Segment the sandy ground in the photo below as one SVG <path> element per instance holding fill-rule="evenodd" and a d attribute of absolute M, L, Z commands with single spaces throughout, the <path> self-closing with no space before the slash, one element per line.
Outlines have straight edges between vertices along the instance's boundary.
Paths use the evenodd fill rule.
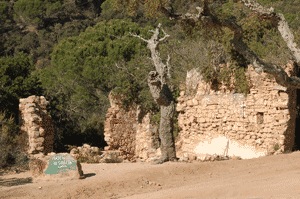
<path fill-rule="evenodd" d="M 157 199 L 210 198 L 257 199 L 280 198 L 280 199 L 291 198 L 300 199 L 300 151 L 282 155 L 270 156 L 247 160 L 231 160 L 211 162 L 194 162 L 190 163 L 174 162 L 167 162 L 161 165 L 152 165 L 149 163 L 132 163 L 90 164 L 82 163 L 83 172 L 86 178 L 81 180 L 67 181 L 58 183 L 50 182 L 46 182 L 32 183 L 29 171 L 18 174 L 0 176 L 0 198 L 83 198 L 88 198 L 111 199 L 115 198 L 138 199 Z"/>

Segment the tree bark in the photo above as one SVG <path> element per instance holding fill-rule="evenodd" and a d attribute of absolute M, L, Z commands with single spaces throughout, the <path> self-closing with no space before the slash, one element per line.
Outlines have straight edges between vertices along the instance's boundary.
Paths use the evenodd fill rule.
<path fill-rule="evenodd" d="M 161 146 L 160 144 L 162 154 L 161 158 L 152 164 L 160 164 L 164 162 L 169 160 L 173 160 L 177 161 L 174 142 L 173 137 L 173 124 L 172 120 L 175 112 L 175 104 L 174 99 L 170 90 L 167 84 L 161 85 L 161 78 L 156 71 L 151 71 L 149 74 L 148 83 L 152 95 L 157 104 L 160 105 L 161 111 L 160 127 L 159 131 L 159 135 L 161 142 Z"/>

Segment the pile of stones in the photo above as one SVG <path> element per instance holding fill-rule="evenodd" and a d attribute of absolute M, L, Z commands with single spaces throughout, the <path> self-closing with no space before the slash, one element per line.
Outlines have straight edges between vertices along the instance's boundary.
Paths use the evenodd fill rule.
<path fill-rule="evenodd" d="M 209 154 L 207 154 L 203 157 L 199 157 L 195 156 L 193 158 L 189 157 L 189 161 L 191 161 L 195 160 L 199 162 L 206 162 L 210 161 L 211 162 L 215 161 L 228 160 L 232 159 L 241 160 L 242 158 L 238 156 L 227 156 L 223 155 L 211 154 L 213 155 Z"/>
<path fill-rule="evenodd" d="M 133 158 L 129 161 L 126 156 L 120 151 L 100 151 L 98 147 L 91 147 L 91 146 L 87 144 L 83 144 L 83 146 L 82 147 L 78 147 L 71 149 L 70 153 L 74 158 L 78 160 L 81 158 L 81 160 L 89 160 L 91 161 L 87 163 L 92 163 L 93 160 L 96 163 L 100 163 L 117 162 L 121 163 L 121 162 L 125 163 L 134 162 L 145 162 L 144 160 L 136 157 Z M 238 156 L 234 156 L 230 157 L 228 156 L 220 155 L 212 154 L 214 155 L 207 154 L 207 155 L 203 157 L 191 156 L 183 156 L 179 157 L 179 162 L 191 162 L 196 161 L 200 162 L 217 161 L 235 159 L 239 160 L 243 159 Z M 154 159 L 151 161 L 155 161 L 155 157 Z"/>
<path fill-rule="evenodd" d="M 87 144 L 83 144 L 83 146 L 81 147 L 75 147 L 71 149 L 70 154 L 71 155 L 76 159 L 82 162 L 93 163 L 114 163 L 129 162 L 126 155 L 124 155 L 124 152 L 118 151 L 102 151 L 97 147 L 91 147 L 91 146 Z M 130 160 L 132 161 L 130 162 L 135 162 L 134 158 Z"/>
<path fill-rule="evenodd" d="M 144 162 L 146 161 L 137 157 L 131 158 L 130 162 L 129 160 L 128 160 L 126 155 L 124 155 L 124 152 L 118 151 L 102 151 L 97 147 L 91 147 L 91 146 L 87 144 L 83 144 L 83 146 L 81 147 L 76 147 L 68 146 L 70 147 L 70 151 L 69 155 L 71 155 L 75 160 L 80 162 L 83 163 L 127 163 L 140 162 Z M 180 156 L 178 162 L 207 162 L 235 159 L 241 160 L 242 159 L 238 156 L 234 156 L 230 157 L 228 156 L 220 155 L 212 154 L 214 155 L 207 154 L 207 155 L 203 157 L 199 157 L 191 155 L 188 155 Z M 53 152 L 51 153 L 50 153 L 46 156 L 41 153 L 35 155 L 31 155 L 31 159 L 36 159 L 47 160 L 52 156 L 57 154 Z M 155 161 L 155 157 L 154 159 L 152 158 L 153 160 L 151 161 Z"/>

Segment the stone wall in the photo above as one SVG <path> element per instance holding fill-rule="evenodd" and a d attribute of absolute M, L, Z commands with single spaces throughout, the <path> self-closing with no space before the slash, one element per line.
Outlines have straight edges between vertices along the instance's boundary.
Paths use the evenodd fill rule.
<path fill-rule="evenodd" d="M 140 159 L 141 159 L 146 162 L 150 162 L 156 158 L 161 156 L 160 143 L 160 141 L 158 129 L 156 125 L 152 124 L 151 124 L 150 120 L 151 114 L 147 113 L 144 117 L 142 121 L 143 122 L 137 123 L 136 130 L 136 141 L 135 156 Z"/>
<path fill-rule="evenodd" d="M 178 124 L 181 129 L 179 136 L 175 144 L 177 157 L 183 156 L 192 159 L 204 159 L 206 154 L 234 155 L 243 158 L 252 158 L 274 153 L 274 146 L 277 142 L 279 146 L 279 152 L 285 150 L 291 150 L 294 144 L 296 111 L 296 90 L 289 90 L 277 84 L 274 78 L 271 80 L 266 77 L 266 73 L 257 74 L 251 65 L 249 65 L 247 75 L 252 87 L 250 90 L 250 94 L 246 97 L 242 94 L 235 93 L 230 91 L 223 86 L 217 91 L 211 90 L 211 85 L 204 82 L 201 78 L 197 86 L 197 94 L 190 96 L 185 96 L 183 90 L 178 100 L 177 109 L 180 113 L 178 119 Z M 295 74 L 295 65 L 290 61 L 285 69 L 288 75 Z"/>
<path fill-rule="evenodd" d="M 211 85 L 205 83 L 197 68 L 187 72 L 186 86 L 197 90 L 196 94 L 189 93 L 189 97 L 182 91 L 176 108 L 179 112 L 178 123 L 180 130 L 175 144 L 177 157 L 181 159 L 203 161 L 208 157 L 214 155 L 227 156 L 234 157 L 238 156 L 244 159 L 253 158 L 269 154 L 280 153 L 285 150 L 291 150 L 294 144 L 296 111 L 296 90 L 291 90 L 283 87 L 276 83 L 274 78 L 270 80 L 266 77 L 266 73 L 257 74 L 250 64 L 246 74 L 251 86 L 250 94 L 246 97 L 227 88 L 223 85 L 220 90 L 213 90 Z M 126 113 L 120 107 L 120 102 L 110 96 L 111 107 L 108 111 L 105 124 L 105 139 L 109 146 L 104 150 L 118 150 L 123 151 L 132 158 L 139 158 L 148 162 L 160 156 L 160 141 L 157 127 L 151 124 L 150 119 L 151 114 L 141 111 L 140 107 L 135 105 L 130 111 Z M 294 64 L 290 61 L 284 68 L 288 75 L 296 73 Z M 276 153 L 274 150 L 274 146 L 278 143 L 278 149 Z M 225 65 L 220 65 L 221 70 Z M 230 88 L 235 88 L 232 84 Z"/>
<path fill-rule="evenodd" d="M 28 139 L 29 145 L 28 152 L 31 158 L 34 154 L 43 153 L 45 156 L 49 153 L 53 152 L 54 132 L 51 116 L 47 114 L 46 106 L 50 103 L 42 96 L 41 97 L 33 95 L 27 98 L 20 99 L 19 110 L 19 124 L 22 130 L 28 133 Z"/>
<path fill-rule="evenodd" d="M 112 98 L 111 94 L 110 92 L 109 97 L 111 106 L 108 110 L 105 121 L 104 126 L 105 134 L 105 140 L 108 145 L 104 150 L 118 150 L 123 152 L 122 156 L 124 160 L 130 160 L 139 158 L 145 161 L 150 161 L 150 158 L 157 156 L 160 152 L 160 150 L 155 150 L 159 148 L 158 128 L 154 125 L 150 124 L 150 113 L 145 113 L 141 107 L 134 104 L 132 104 L 132 107 L 129 112 L 125 112 L 121 107 L 120 96 L 117 96 L 116 99 Z"/>

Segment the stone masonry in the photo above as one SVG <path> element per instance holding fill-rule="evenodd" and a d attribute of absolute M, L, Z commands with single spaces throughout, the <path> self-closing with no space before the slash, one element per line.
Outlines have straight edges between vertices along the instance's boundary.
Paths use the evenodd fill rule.
<path fill-rule="evenodd" d="M 20 111 L 19 116 L 19 125 L 21 126 L 21 130 L 27 132 L 29 145 L 28 152 L 31 158 L 35 154 L 43 153 L 45 155 L 49 153 L 53 152 L 54 132 L 51 116 L 47 114 L 46 106 L 50 103 L 42 96 L 40 97 L 34 95 L 24 99 L 20 99 L 19 110 Z"/>
<path fill-rule="evenodd" d="M 180 113 L 178 119 L 178 124 L 181 129 L 177 140 L 175 144 L 177 156 L 183 156 L 193 160 L 198 159 L 204 159 L 206 155 L 219 154 L 231 156 L 239 156 L 242 158 L 252 158 L 274 153 L 274 147 L 277 143 L 278 149 L 277 153 L 287 150 L 291 150 L 294 144 L 296 111 L 296 90 L 290 90 L 277 84 L 274 78 L 271 80 L 266 77 L 266 73 L 257 74 L 251 65 L 249 65 L 247 75 L 251 85 L 250 94 L 246 97 L 242 94 L 231 92 L 222 85 L 221 89 L 217 91 L 211 89 L 211 85 L 204 82 L 201 78 L 197 86 L 197 94 L 190 96 L 185 96 L 183 90 L 178 99 L 177 109 Z M 295 65 L 290 61 L 284 68 L 288 75 L 295 74 Z"/>
<path fill-rule="evenodd" d="M 123 152 L 123 160 L 134 160 L 137 158 L 143 159 L 143 161 L 150 161 L 150 157 L 155 157 L 160 154 L 159 145 L 158 130 L 156 126 L 150 123 L 150 113 L 145 113 L 139 106 L 131 105 L 137 108 L 131 108 L 130 112 L 125 112 L 121 107 L 120 101 L 117 99 L 113 99 L 110 92 L 109 97 L 111 106 L 108 110 L 106 117 L 106 120 L 104 124 L 105 136 L 105 140 L 108 145 L 104 150 L 118 150 Z"/>

